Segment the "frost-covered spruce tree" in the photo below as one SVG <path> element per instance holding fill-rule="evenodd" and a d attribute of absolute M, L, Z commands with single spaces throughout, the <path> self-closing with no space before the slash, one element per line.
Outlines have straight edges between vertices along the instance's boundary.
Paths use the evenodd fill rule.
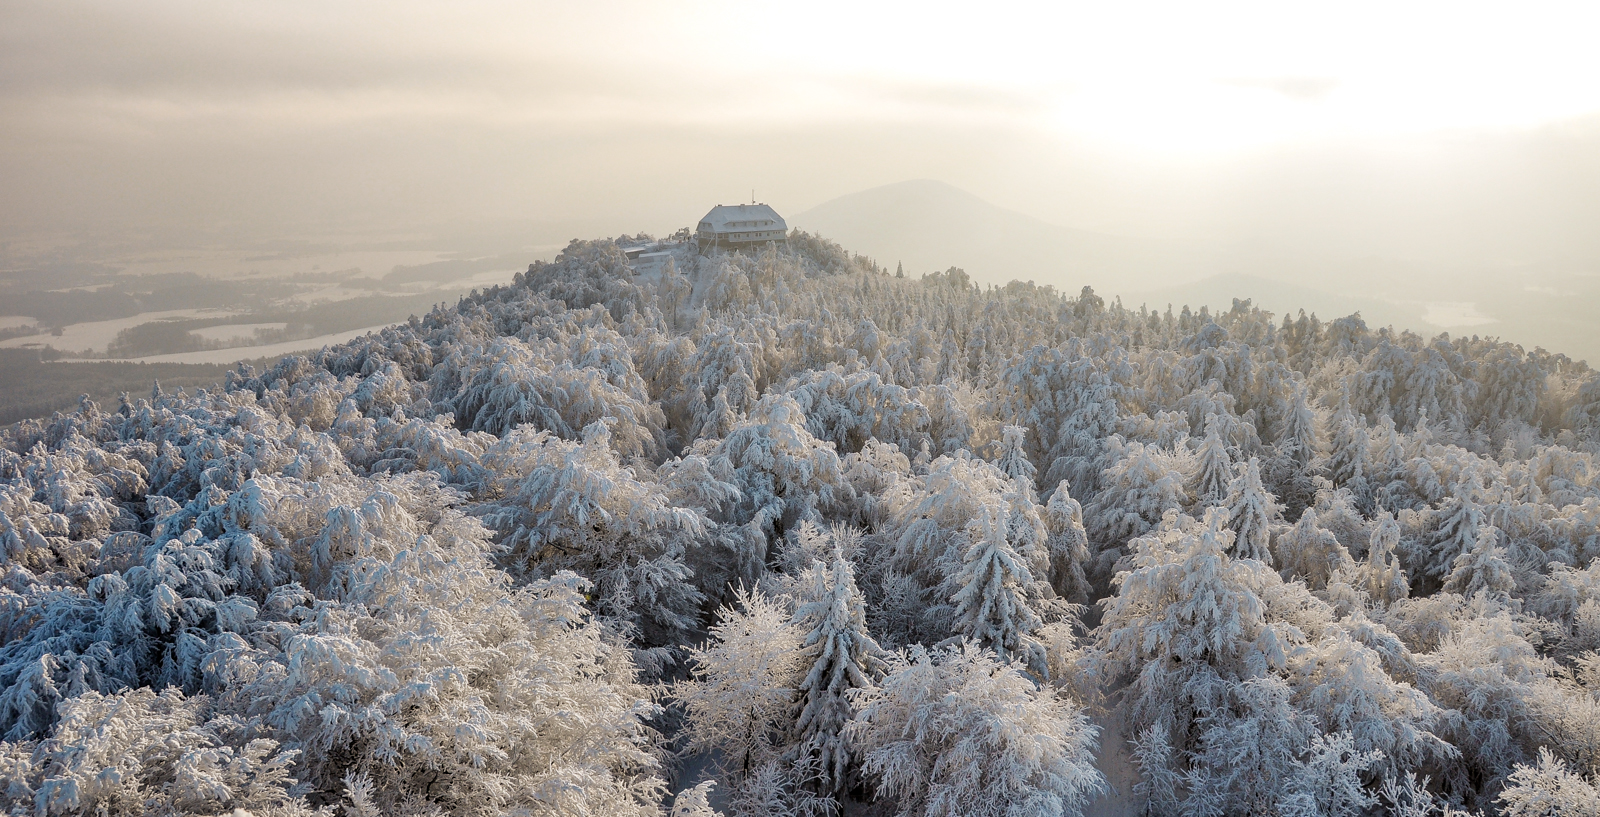
<path fill-rule="evenodd" d="M 891 525 L 886 532 L 892 539 L 892 559 L 902 572 L 914 573 L 932 585 L 941 581 L 949 568 L 948 561 L 958 565 L 965 552 L 967 527 L 986 505 L 1002 503 L 1012 484 L 994 465 L 964 453 L 954 456 L 941 456 L 928 464 L 925 475 L 918 479 L 901 483 L 902 490 L 885 497 L 893 504 Z"/>
<path fill-rule="evenodd" d="M 1234 557 L 1254 559 L 1272 565 L 1270 545 L 1273 526 L 1281 521 L 1281 508 L 1262 482 L 1258 458 L 1253 457 L 1237 469 L 1238 473 L 1230 483 L 1224 505 L 1228 510 L 1228 525 L 1236 535 L 1233 551 Z"/>
<path fill-rule="evenodd" d="M 1290 518 L 1294 518 L 1314 500 L 1321 453 L 1316 428 L 1315 416 L 1308 403 L 1306 385 L 1297 382 L 1293 388 L 1294 396 L 1287 406 L 1279 437 L 1268 467 L 1272 486 L 1283 502 Z"/>
<path fill-rule="evenodd" d="M 1368 458 L 1364 471 L 1375 492 L 1377 502 L 1386 507 L 1404 506 L 1409 489 L 1404 480 L 1407 471 L 1408 459 L 1404 444 L 1392 417 L 1386 415 L 1381 418 L 1372 432 L 1367 452 Z"/>
<path fill-rule="evenodd" d="M 1301 579 L 1312 589 L 1318 590 L 1327 586 L 1331 577 L 1341 571 L 1348 572 L 1355 567 L 1351 556 L 1333 533 L 1318 526 L 1315 510 L 1307 510 L 1296 524 L 1275 538 L 1274 546 L 1280 571 L 1286 580 Z"/>
<path fill-rule="evenodd" d="M 754 768 L 774 758 L 795 719 L 799 683 L 805 670 L 801 648 L 803 634 L 780 605 L 756 592 L 739 588 L 732 603 L 721 608 L 706 645 L 688 650 L 692 679 L 678 684 L 672 690 L 687 714 L 687 750 L 720 753 L 725 771 L 737 789 Z"/>
<path fill-rule="evenodd" d="M 890 506 L 890 521 L 881 535 L 888 547 L 878 552 L 874 560 L 884 568 L 915 580 L 919 593 L 928 599 L 894 615 L 912 618 L 912 629 L 894 634 L 903 644 L 912 641 L 938 642 L 948 637 L 954 629 L 950 596 L 961 588 L 952 581 L 964 568 L 975 530 L 986 507 L 998 507 L 1003 516 L 1003 533 L 1015 553 L 1027 567 L 1032 581 L 1023 588 L 1029 598 L 1047 598 L 1054 593 L 1045 582 L 1050 570 L 1049 532 L 1038 505 L 994 465 L 964 452 L 956 456 L 942 456 L 930 463 L 926 476 L 903 481 L 885 498 Z"/>
<path fill-rule="evenodd" d="M 969 643 L 931 652 L 918 645 L 892 659 L 891 671 L 878 686 L 854 693 L 860 710 L 847 733 L 861 755 L 862 767 L 873 780 L 879 798 L 896 803 L 896 814 L 908 817 L 965 817 L 969 815 L 1036 814 L 1077 815 L 1107 784 L 1092 760 L 1097 732 L 1078 707 L 1048 686 L 1040 687 L 1015 667 L 998 663 L 992 652 Z"/>
<path fill-rule="evenodd" d="M 1037 664 L 1041 651 L 1032 636 L 1044 623 L 1028 604 L 1026 592 L 1034 580 L 1027 563 L 1008 542 L 1004 508 L 988 504 L 968 528 L 969 542 L 962 566 L 949 580 L 949 586 L 956 590 L 949 598 L 954 605 L 955 631 L 963 637 L 992 650 L 1003 660 L 1019 659 L 1031 664 Z"/>
<path fill-rule="evenodd" d="M 1088 492 L 1098 491 L 1100 471 L 1108 464 L 1100 460 L 1110 436 L 1115 431 L 1134 370 L 1123 350 L 1098 349 L 1076 336 L 1058 346 L 1030 345 L 998 370 L 993 390 L 1000 399 L 1000 413 L 1030 428 L 1033 436 L 1026 442 L 1035 452 L 1029 459 L 1045 469 L 1046 480 L 1068 478 Z M 984 341 L 976 337 L 968 350 L 981 354 Z"/>
<path fill-rule="evenodd" d="M 1201 722 L 1197 747 L 1186 775 L 1187 797 L 1182 804 L 1184 814 L 1295 814 L 1289 801 L 1295 790 L 1286 784 L 1307 771 L 1299 760 L 1307 753 L 1316 734 L 1316 724 L 1291 704 L 1292 689 L 1281 679 L 1271 675 L 1244 681 L 1231 689 L 1229 705 L 1208 714 Z M 1369 753 L 1338 769 L 1343 779 L 1338 789 L 1363 794 L 1359 778 L 1382 753 Z M 1363 796 L 1354 804 L 1318 803 L 1312 814 L 1341 813 L 1353 817 L 1373 801 Z"/>
<path fill-rule="evenodd" d="M 1507 560 L 1506 549 L 1500 545 L 1500 530 L 1494 526 L 1486 525 L 1478 529 L 1476 540 L 1471 550 L 1462 553 L 1456 557 L 1444 582 L 1443 590 L 1470 597 L 1481 591 L 1500 598 L 1508 598 L 1516 588 L 1516 581 L 1513 569 Z"/>
<path fill-rule="evenodd" d="M 540 577 L 569 569 L 596 582 L 602 613 L 645 627 L 650 640 L 658 641 L 695 626 L 704 594 L 692 581 L 693 573 L 685 564 L 690 549 L 699 547 L 709 539 L 709 523 L 700 509 L 671 506 L 663 486 L 638 479 L 632 468 L 622 466 L 610 444 L 610 423 L 596 422 L 585 429 L 583 442 L 573 443 L 524 427 L 509 433 L 484 459 L 495 475 L 492 498 L 476 508 L 485 521 L 502 534 L 503 561 L 517 576 Z"/>
<path fill-rule="evenodd" d="M 1365 471 L 1368 455 L 1369 434 L 1363 418 L 1351 408 L 1347 391 L 1341 397 L 1339 408 L 1330 419 L 1328 472 L 1336 485 L 1349 487 L 1360 496 L 1366 489 Z"/>
<path fill-rule="evenodd" d="M 1085 604 L 1092 600 L 1093 590 L 1086 575 L 1091 559 L 1081 506 L 1070 494 L 1068 482 L 1062 479 L 1045 505 L 1043 517 L 1048 534 L 1047 547 L 1050 558 L 1050 584 L 1061 597 L 1074 604 Z"/>
<path fill-rule="evenodd" d="M 1297 583 L 1286 583 L 1260 561 L 1228 558 L 1225 551 L 1232 534 L 1223 524 L 1223 510 L 1213 508 L 1204 523 L 1175 515 L 1161 530 L 1135 542 L 1133 569 L 1119 575 L 1120 593 L 1107 602 L 1102 626 L 1096 630 L 1096 662 L 1108 683 L 1131 680 L 1124 708 L 1137 737 L 1144 791 L 1155 808 L 1180 804 L 1184 813 L 1250 813 L 1285 793 L 1282 786 L 1262 781 L 1285 778 L 1314 754 L 1313 740 L 1322 730 L 1351 733 L 1354 753 L 1372 756 L 1340 779 L 1350 783 L 1381 756 L 1406 767 L 1452 755 L 1432 733 L 1442 714 L 1418 690 L 1392 679 L 1385 668 L 1392 660 L 1404 664 L 1405 652 L 1395 638 L 1357 613 L 1336 623 L 1332 610 Z M 1259 773 L 1240 775 L 1238 762 L 1249 757 Z"/>
<path fill-rule="evenodd" d="M 1307 387 L 1302 383 L 1296 383 L 1293 389 L 1294 395 L 1283 421 L 1282 430 L 1278 440 L 1278 449 L 1302 473 L 1309 474 L 1319 453 L 1319 443 L 1316 427 L 1315 416 L 1307 401 Z"/>
<path fill-rule="evenodd" d="M 1267 621 L 1261 591 L 1279 579 L 1264 562 L 1251 559 L 1231 559 L 1227 553 L 1234 535 L 1225 525 L 1226 511 L 1211 508 L 1202 522 L 1173 513 L 1158 531 L 1134 541 L 1130 569 L 1116 575 L 1117 594 L 1102 602 L 1106 611 L 1095 633 L 1098 666 L 1106 679 L 1131 679 L 1128 700 L 1137 730 L 1158 723 L 1183 752 L 1191 748 L 1187 742 L 1198 719 L 1226 707 L 1232 685 L 1286 664 L 1290 633 Z"/>
<path fill-rule="evenodd" d="M 1440 513 L 1441 520 L 1432 537 L 1429 561 L 1423 568 L 1427 575 L 1441 580 L 1452 571 L 1457 557 L 1473 549 L 1478 542 L 1481 529 L 1489 524 L 1482 503 L 1483 486 L 1477 471 L 1473 470 L 1466 475 L 1465 481 L 1452 487 L 1449 500 Z"/>
<path fill-rule="evenodd" d="M 691 432 L 693 439 L 722 437 L 742 415 L 753 407 L 760 393 L 756 381 L 758 375 L 755 345 L 731 328 L 725 328 L 700 340 L 693 364 L 685 374 L 685 389 L 688 396 L 687 410 L 692 417 L 693 426 Z"/>
<path fill-rule="evenodd" d="M 1032 490 L 1036 468 L 1028 459 L 1023 443 L 1028 429 L 1017 425 L 1004 425 L 1002 429 L 1002 436 L 995 461 L 996 466 L 1008 477 L 1014 481 L 1020 480 Z"/>
<path fill-rule="evenodd" d="M 1380 514 L 1370 536 L 1368 555 L 1358 570 L 1357 583 L 1373 604 L 1385 609 L 1410 595 L 1410 586 L 1397 554 L 1401 538 L 1401 529 L 1393 515 L 1385 511 Z"/>
<path fill-rule="evenodd" d="M 883 670 L 882 650 L 868 631 L 861 596 L 855 584 L 853 567 L 836 544 L 830 564 L 814 563 L 811 573 L 811 587 L 807 598 L 796 609 L 794 620 L 804 632 L 802 662 L 808 666 L 799 685 L 800 711 L 794 726 L 794 748 L 800 757 L 815 759 L 818 765 L 818 784 L 826 791 L 840 791 L 846 786 L 853 761 L 852 752 L 842 730 L 856 713 L 849 692 L 871 687 Z"/>
<path fill-rule="evenodd" d="M 773 540 L 802 521 L 820 523 L 848 512 L 854 492 L 843 472 L 842 464 L 832 444 L 818 439 L 806 429 L 806 418 L 794 399 L 781 395 L 767 395 L 752 407 L 748 418 L 735 424 L 719 442 L 705 452 L 720 469 L 733 474 L 741 496 L 735 514 L 737 524 L 750 524 Z"/>
<path fill-rule="evenodd" d="M 1196 456 L 1196 468 L 1188 482 L 1189 496 L 1197 506 L 1220 504 L 1226 499 L 1229 484 L 1233 477 L 1233 463 L 1220 433 L 1216 414 L 1208 415 L 1206 423 L 1206 434 Z"/>
<path fill-rule="evenodd" d="M 1105 486 L 1086 507 L 1086 521 L 1091 537 L 1102 549 L 1120 547 L 1130 539 L 1145 534 L 1159 522 L 1166 511 L 1180 509 L 1189 503 L 1182 472 L 1174 468 L 1176 457 L 1154 445 L 1123 441 L 1114 435 L 1108 443 L 1109 454 L 1118 458 L 1101 476 L 1100 482 Z"/>

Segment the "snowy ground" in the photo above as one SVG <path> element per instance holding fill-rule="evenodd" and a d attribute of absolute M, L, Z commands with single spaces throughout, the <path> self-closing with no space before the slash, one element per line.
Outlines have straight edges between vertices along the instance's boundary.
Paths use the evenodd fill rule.
<path fill-rule="evenodd" d="M 1110 790 L 1087 807 L 1084 812 L 1085 817 L 1135 817 L 1141 813 L 1132 792 L 1132 788 L 1138 780 L 1138 774 L 1129 750 L 1130 735 L 1126 734 L 1126 727 L 1121 718 L 1113 716 L 1094 717 L 1094 723 L 1101 728 L 1097 766 L 1104 775 Z"/>
<path fill-rule="evenodd" d="M 32 324 L 36 322 L 34 318 L 23 316 L 0 316 L 0 329 L 9 329 Z"/>

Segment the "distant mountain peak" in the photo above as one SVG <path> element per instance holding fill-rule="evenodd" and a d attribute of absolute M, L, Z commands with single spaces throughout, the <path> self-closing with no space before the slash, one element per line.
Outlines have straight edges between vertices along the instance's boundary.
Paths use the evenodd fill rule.
<path fill-rule="evenodd" d="M 1011 280 L 1034 280 L 1074 291 L 1085 284 L 1122 290 L 1149 285 L 1155 276 L 1186 279 L 1202 278 L 1204 271 L 1192 270 L 1193 256 L 1176 253 L 1167 243 L 1114 236 L 1060 226 L 991 203 L 970 192 L 937 179 L 913 179 L 871 188 L 831 199 L 791 218 L 791 225 L 825 236 L 891 266 L 903 261 L 909 271 L 926 272 L 959 266 L 981 283 L 1002 284 Z"/>
<path fill-rule="evenodd" d="M 973 193 L 941 180 L 922 178 L 896 182 L 843 195 L 822 203 L 797 216 L 797 220 L 809 218 L 825 219 L 835 213 L 863 207 L 879 208 L 890 207 L 913 211 L 925 217 L 936 208 L 942 209 L 941 215 L 963 215 L 969 217 L 980 212 L 990 215 L 1029 221 L 1040 225 L 1054 227 L 1037 218 L 993 204 Z M 958 212 L 949 212 L 948 208 L 964 208 Z"/>

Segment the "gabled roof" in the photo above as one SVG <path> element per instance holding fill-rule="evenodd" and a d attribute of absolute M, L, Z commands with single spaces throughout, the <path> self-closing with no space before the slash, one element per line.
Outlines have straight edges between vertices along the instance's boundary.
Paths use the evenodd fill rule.
<path fill-rule="evenodd" d="M 737 205 L 716 205 L 700 221 L 697 229 L 708 230 L 715 232 L 733 232 L 745 230 L 787 230 L 786 221 L 769 206 L 765 204 L 741 204 Z"/>

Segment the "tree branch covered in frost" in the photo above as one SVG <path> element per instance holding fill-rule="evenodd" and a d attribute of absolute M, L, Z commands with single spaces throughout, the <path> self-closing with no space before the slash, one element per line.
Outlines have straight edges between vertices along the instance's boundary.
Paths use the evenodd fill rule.
<path fill-rule="evenodd" d="M 730 815 L 834 815 L 860 805 L 909 815 L 1078 814 L 1098 795 L 1158 814 L 1591 814 L 1600 749 L 1600 375 L 1581 361 L 1484 337 L 1425 337 L 1351 317 L 1274 316 L 1240 300 L 1227 311 L 1152 309 L 1022 283 L 980 288 L 960 269 L 904 279 L 819 237 L 795 233 L 787 242 L 739 253 L 676 251 L 664 272 L 634 276 L 622 247 L 650 237 L 573 242 L 553 261 L 395 327 L 260 371 L 242 365 L 219 389 L 130 397 L 0 429 L 0 792 L 9 813 L 70 814 Z M 1137 776 L 1113 793 L 1096 764 Z M 1090 714 L 1126 739 L 1100 748 Z"/>
<path fill-rule="evenodd" d="M 856 694 L 862 712 L 848 729 L 864 754 L 864 769 L 876 779 L 877 792 L 900 802 L 899 814 L 932 816 L 1077 813 L 1106 783 L 1091 761 L 1097 731 L 1077 708 L 1048 688 L 1040 689 L 1014 668 L 999 664 L 990 651 L 967 644 L 931 653 L 919 647 L 898 658 L 880 687 Z"/>

